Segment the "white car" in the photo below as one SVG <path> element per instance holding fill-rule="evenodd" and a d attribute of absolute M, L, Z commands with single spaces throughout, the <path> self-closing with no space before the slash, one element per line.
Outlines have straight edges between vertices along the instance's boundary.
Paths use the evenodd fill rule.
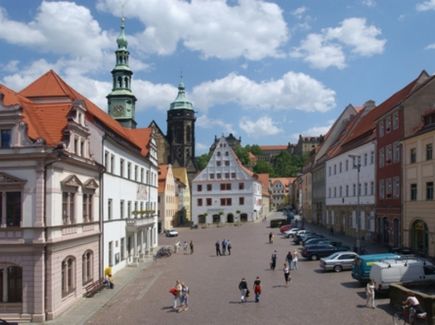
<path fill-rule="evenodd" d="M 284 232 L 285 236 L 288 237 L 294 237 L 296 233 L 301 229 L 297 228 L 293 228 L 291 229 L 290 229 Z"/>
<path fill-rule="evenodd" d="M 178 232 L 174 229 L 168 229 L 170 230 L 166 230 L 166 237 L 176 237 L 178 236 Z"/>

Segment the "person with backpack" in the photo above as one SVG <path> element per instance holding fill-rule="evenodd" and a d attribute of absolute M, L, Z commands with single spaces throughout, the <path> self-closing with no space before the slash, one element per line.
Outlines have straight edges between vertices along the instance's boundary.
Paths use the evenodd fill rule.
<path fill-rule="evenodd" d="M 248 298 L 249 292 L 249 291 L 247 283 L 245 279 L 246 278 L 242 278 L 240 282 L 238 287 L 240 291 L 241 299 L 241 303 L 247 302 L 246 301 L 247 296 Z"/>
<path fill-rule="evenodd" d="M 257 276 L 254 282 L 253 288 L 255 296 L 255 301 L 257 304 L 260 300 L 260 297 L 262 292 L 261 281 L 259 277 L 260 276 Z"/>

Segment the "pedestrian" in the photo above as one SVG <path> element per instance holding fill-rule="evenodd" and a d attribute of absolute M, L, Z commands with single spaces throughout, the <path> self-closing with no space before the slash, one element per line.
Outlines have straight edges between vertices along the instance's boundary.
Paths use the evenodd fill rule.
<path fill-rule="evenodd" d="M 192 240 L 191 239 L 189 246 L 190 244 L 190 254 L 193 254 L 194 250 L 194 245 Z"/>
<path fill-rule="evenodd" d="M 298 268 L 298 264 L 299 252 L 296 248 L 293 253 L 292 265 L 292 269 L 295 270 L 299 269 Z"/>
<path fill-rule="evenodd" d="M 283 272 L 284 272 L 285 286 L 288 287 L 288 284 L 291 279 L 290 274 L 290 269 L 287 263 L 284 263 Z"/>
<path fill-rule="evenodd" d="M 272 244 L 273 242 L 273 234 L 271 231 L 269 234 L 269 243 Z"/>
<path fill-rule="evenodd" d="M 373 280 L 371 280 L 367 283 L 366 288 L 366 306 L 369 308 L 375 308 L 375 288 Z"/>
<path fill-rule="evenodd" d="M 262 292 L 261 283 L 259 276 L 257 276 L 254 282 L 253 288 L 255 296 L 255 301 L 257 304 L 260 300 L 260 296 Z"/>
<path fill-rule="evenodd" d="M 246 301 L 247 296 L 248 298 L 248 292 L 249 292 L 247 283 L 245 279 L 246 278 L 242 278 L 240 282 L 238 287 L 240 291 L 241 298 L 241 303 L 247 302 Z"/>
<path fill-rule="evenodd" d="M 224 239 L 221 244 L 222 246 L 222 254 L 225 255 L 226 253 L 227 244 L 226 246 L 226 240 Z"/>
<path fill-rule="evenodd" d="M 230 240 L 227 240 L 227 244 L 228 254 L 231 255 L 231 251 L 232 247 Z"/>
<path fill-rule="evenodd" d="M 276 267 L 277 253 L 277 252 L 275 249 L 271 257 L 271 269 L 274 271 Z"/>
<path fill-rule="evenodd" d="M 184 254 L 187 254 L 188 246 L 188 245 L 187 241 L 183 241 L 183 248 Z"/>
<path fill-rule="evenodd" d="M 220 246 L 220 242 L 218 240 L 215 244 L 216 252 L 216 256 L 221 256 Z"/>
<path fill-rule="evenodd" d="M 180 299 L 182 290 L 182 286 L 180 281 L 176 279 L 176 283 L 174 288 L 170 289 L 170 292 L 173 296 L 173 310 L 177 312 L 180 305 Z"/>
<path fill-rule="evenodd" d="M 290 250 L 286 256 L 287 264 L 291 270 L 293 263 L 292 264 L 293 257 L 291 251 Z"/>
<path fill-rule="evenodd" d="M 180 303 L 180 307 L 178 310 L 178 312 L 187 311 L 189 308 L 188 304 L 189 302 L 189 295 L 190 293 L 189 288 L 183 281 L 181 284 Z"/>

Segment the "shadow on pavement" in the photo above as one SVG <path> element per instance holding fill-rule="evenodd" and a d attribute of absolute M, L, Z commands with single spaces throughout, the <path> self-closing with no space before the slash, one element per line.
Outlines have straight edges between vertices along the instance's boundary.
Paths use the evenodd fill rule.
<path fill-rule="evenodd" d="M 350 282 L 342 282 L 341 285 L 347 288 L 362 288 L 362 286 L 360 285 L 358 281 L 354 281 Z"/>

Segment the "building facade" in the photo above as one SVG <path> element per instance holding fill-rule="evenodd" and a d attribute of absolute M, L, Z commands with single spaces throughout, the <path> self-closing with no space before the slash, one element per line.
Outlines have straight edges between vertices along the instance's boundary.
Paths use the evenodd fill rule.
<path fill-rule="evenodd" d="M 187 169 L 183 167 L 173 167 L 172 169 L 174 177 L 177 181 L 178 185 L 177 186 L 176 195 L 178 198 L 178 208 L 176 221 L 176 225 L 183 225 L 188 224 L 191 220 L 191 197 L 190 192 L 191 194 L 190 186 L 187 173 Z"/>
<path fill-rule="evenodd" d="M 289 184 L 293 183 L 294 178 L 290 177 L 283 177 L 279 178 L 270 178 L 270 186 L 271 194 L 270 198 L 271 204 L 271 210 L 276 210 L 285 206 L 289 204 L 290 201 L 289 196 Z"/>
<path fill-rule="evenodd" d="M 262 205 L 262 187 L 256 175 L 243 166 L 232 149 L 223 136 L 219 141 L 205 169 L 201 171 L 192 183 L 192 218 L 193 224 L 211 224 L 255 221 L 259 219 Z"/>
<path fill-rule="evenodd" d="M 158 204 L 159 228 L 161 230 L 168 230 L 174 227 L 177 223 L 176 219 L 178 208 L 178 202 L 176 194 L 176 184 L 172 169 L 172 165 L 159 165 L 159 172 L 158 180 L 159 184 L 158 191 L 159 206 Z"/>

